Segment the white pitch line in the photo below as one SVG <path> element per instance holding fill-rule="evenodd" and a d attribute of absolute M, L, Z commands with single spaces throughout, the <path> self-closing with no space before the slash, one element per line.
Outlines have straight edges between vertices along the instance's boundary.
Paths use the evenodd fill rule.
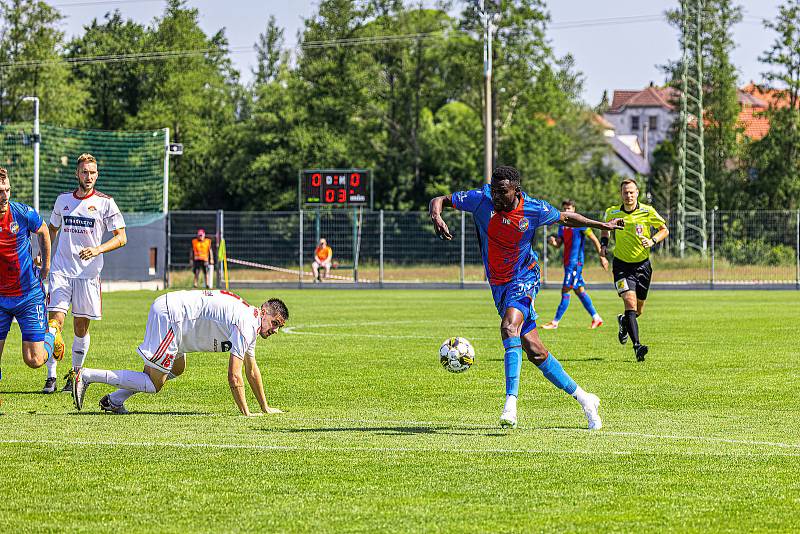
<path fill-rule="evenodd" d="M 641 433 L 633 432 L 609 431 L 602 431 L 603 434 L 618 436 L 625 436 L 646 438 L 668 440 L 685 440 L 702 441 L 740 445 L 764 446 L 793 449 L 800 449 L 800 444 L 796 444 L 779 442 L 734 439 L 705 436 L 678 435 Z M 559 431 L 578 431 L 583 432 L 583 429 L 553 429 Z"/>
<path fill-rule="evenodd" d="M 0 440 L 0 444 L 12 445 L 16 444 L 29 445 L 49 445 L 62 447 L 66 445 L 80 446 L 129 447 L 159 448 L 170 447 L 182 449 L 221 449 L 254 450 L 269 452 L 358 452 L 381 453 L 391 452 L 406 453 L 432 453 L 453 454 L 453 448 L 409 447 L 340 447 L 281 445 L 168 442 L 149 442 L 58 440 L 24 440 L 7 439 Z M 634 455 L 632 451 L 613 450 L 605 451 L 594 449 L 553 449 L 503 448 L 470 449 L 458 448 L 459 454 L 519 454 L 526 455 L 537 454 L 608 455 Z M 684 456 L 709 456 L 709 453 L 695 452 L 679 452 Z M 773 456 L 800 457 L 800 453 L 796 454 L 769 454 Z M 763 454 L 748 454 L 743 456 L 767 456 Z M 710 455 L 724 456 L 718 453 Z"/>

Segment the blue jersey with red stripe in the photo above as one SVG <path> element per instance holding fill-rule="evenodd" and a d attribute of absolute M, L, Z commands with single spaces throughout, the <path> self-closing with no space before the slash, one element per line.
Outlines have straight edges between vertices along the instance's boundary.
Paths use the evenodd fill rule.
<path fill-rule="evenodd" d="M 30 206 L 21 203 L 10 201 L 8 210 L 0 218 L 0 296 L 22 296 L 29 293 L 31 289 L 42 289 L 37 270 L 33 262 L 30 234 L 39 230 L 43 222 L 41 216 Z"/>
<path fill-rule="evenodd" d="M 584 248 L 586 236 L 585 232 L 589 229 L 585 227 L 575 228 L 560 226 L 558 230 L 558 237 L 562 239 L 564 250 L 563 261 L 564 259 L 564 266 L 577 265 L 583 265 L 584 261 Z"/>
<path fill-rule="evenodd" d="M 491 198 L 490 187 L 487 183 L 480 189 L 452 193 L 451 201 L 456 209 L 472 213 L 476 228 L 487 278 L 491 285 L 505 284 L 509 282 L 526 280 L 531 276 L 538 264 L 538 256 L 531 246 L 536 228 L 556 223 L 559 219 L 561 213 L 546 201 L 536 199 L 523 192 L 520 197 L 518 205 L 513 211 L 496 213 Z"/>

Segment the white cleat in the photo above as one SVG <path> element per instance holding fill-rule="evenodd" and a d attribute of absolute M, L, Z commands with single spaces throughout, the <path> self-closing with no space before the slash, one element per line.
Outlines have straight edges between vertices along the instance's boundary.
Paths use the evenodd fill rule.
<path fill-rule="evenodd" d="M 79 369 L 75 374 L 72 385 L 73 402 L 78 411 L 82 409 L 85 393 L 89 384 L 83 380 L 82 373 L 82 369 Z"/>
<path fill-rule="evenodd" d="M 508 429 L 513 429 L 517 428 L 517 417 L 516 410 L 504 409 L 501 415 L 500 420 L 500 424 L 501 428 Z"/>
<path fill-rule="evenodd" d="M 599 415 L 599 410 L 600 400 L 595 394 L 587 393 L 588 398 L 586 402 L 583 406 L 583 410 L 588 422 L 588 430 L 598 430 L 602 428 L 602 421 Z"/>

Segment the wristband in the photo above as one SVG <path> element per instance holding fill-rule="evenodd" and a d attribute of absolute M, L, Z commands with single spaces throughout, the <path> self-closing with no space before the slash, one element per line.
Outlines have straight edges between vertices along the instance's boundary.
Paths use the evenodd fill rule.
<path fill-rule="evenodd" d="M 607 237 L 601 237 L 600 239 L 600 243 L 602 247 L 607 247 L 609 243 L 609 238 Z"/>

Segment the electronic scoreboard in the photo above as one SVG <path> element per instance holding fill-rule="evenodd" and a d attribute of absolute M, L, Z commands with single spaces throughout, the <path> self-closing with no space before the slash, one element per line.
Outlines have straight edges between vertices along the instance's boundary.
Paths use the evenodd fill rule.
<path fill-rule="evenodd" d="M 360 169 L 314 169 L 300 171 L 300 204 L 305 207 L 324 206 L 366 206 L 371 207 L 371 198 L 370 193 L 372 176 L 370 170 Z"/>

